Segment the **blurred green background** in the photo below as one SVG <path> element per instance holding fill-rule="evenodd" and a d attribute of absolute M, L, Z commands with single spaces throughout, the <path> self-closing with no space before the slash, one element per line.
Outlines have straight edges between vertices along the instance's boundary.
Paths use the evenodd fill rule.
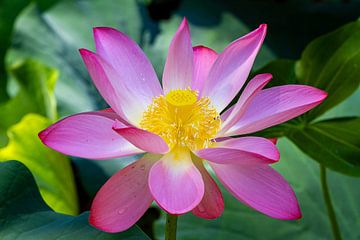
<path fill-rule="evenodd" d="M 281 161 L 274 166 L 292 185 L 298 197 L 304 217 L 297 221 L 281 221 L 267 217 L 241 204 L 224 190 L 225 210 L 221 217 L 211 221 L 197 218 L 190 213 L 179 218 L 178 239 L 341 239 L 333 233 L 324 198 L 324 188 L 328 187 L 336 220 L 343 239 L 360 239 L 360 180 L 360 92 L 358 88 L 360 80 L 360 2 L 352 0 L 216 0 L 120 0 L 116 1 L 100 0 L 0 0 L 0 239 L 163 239 L 164 214 L 154 205 L 134 227 L 124 233 L 114 234 L 101 233 L 87 224 L 88 209 L 96 192 L 109 177 L 137 157 L 97 161 L 67 157 L 44 147 L 38 139 L 37 133 L 48 125 L 62 117 L 79 112 L 101 109 L 107 106 L 94 87 L 78 52 L 79 47 L 94 50 L 92 28 L 96 26 L 108 26 L 116 28 L 132 37 L 144 50 L 154 66 L 160 79 L 166 56 L 168 46 L 183 16 L 188 18 L 194 45 L 205 45 L 219 52 L 232 41 L 264 23 L 268 23 L 268 33 L 252 73 L 269 72 L 275 76 L 272 85 L 292 83 L 310 84 L 328 91 L 329 97 L 323 104 L 306 115 L 257 134 L 268 137 L 279 137 L 278 145 L 281 153 Z"/>

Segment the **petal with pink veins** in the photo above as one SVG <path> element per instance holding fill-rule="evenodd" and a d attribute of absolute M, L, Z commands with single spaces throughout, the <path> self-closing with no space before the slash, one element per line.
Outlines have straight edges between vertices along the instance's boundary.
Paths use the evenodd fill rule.
<path fill-rule="evenodd" d="M 159 136 L 153 133 L 131 126 L 126 125 L 116 119 L 112 127 L 116 132 L 124 138 L 135 146 L 147 152 L 158 154 L 166 154 L 169 150 L 168 144 Z"/>
<path fill-rule="evenodd" d="M 78 157 L 93 159 L 104 159 L 127 156 L 138 154 L 144 152 L 137 148 L 115 132 L 112 128 L 115 119 L 120 119 L 115 113 L 103 111 L 97 112 L 89 112 L 73 115 L 65 118 L 50 126 L 38 134 L 43 143 L 49 147 L 61 153 Z"/>
<path fill-rule="evenodd" d="M 220 142 L 215 143 L 214 145 L 209 148 L 197 150 L 195 154 L 199 157 L 215 163 L 222 164 L 240 164 L 244 165 L 249 164 L 269 164 L 277 162 L 280 158 L 280 154 L 277 148 L 272 141 L 265 138 L 257 137 L 243 137 L 239 138 L 234 138 Z"/>
<path fill-rule="evenodd" d="M 215 219 L 219 217 L 223 213 L 224 207 L 224 202 L 221 191 L 213 179 L 205 168 L 203 164 L 201 159 L 198 159 L 199 162 L 196 162 L 196 166 L 200 172 L 202 176 L 204 182 L 205 188 L 204 196 L 198 206 L 191 211 L 195 216 L 200 217 L 206 219 Z"/>
<path fill-rule="evenodd" d="M 222 123 L 222 127 L 220 131 L 220 132 L 216 135 L 221 136 L 232 126 L 239 120 L 249 104 L 250 104 L 252 100 L 261 89 L 272 79 L 272 75 L 270 74 L 261 74 L 257 75 L 249 82 L 245 88 L 236 104 L 225 112 L 223 116 L 227 116 L 225 121 Z"/>
<path fill-rule="evenodd" d="M 241 165 L 231 164 L 218 164 L 209 162 L 219 179 L 228 191 L 234 195 L 238 200 L 264 214 L 274 218 L 286 220 L 293 220 L 301 218 L 301 212 L 295 195 L 291 187 L 282 176 L 269 166 L 264 164 Z"/>
<path fill-rule="evenodd" d="M 142 117 L 143 112 L 145 111 L 149 103 L 151 103 L 134 89 L 128 87 L 115 70 L 103 59 L 97 54 L 85 49 L 81 49 L 80 52 L 85 64 L 96 87 L 102 96 L 115 112 L 128 122 L 134 125 L 138 125 Z"/>
<path fill-rule="evenodd" d="M 320 104 L 326 97 L 327 93 L 319 89 L 310 86 L 302 85 L 287 85 L 283 86 L 279 86 L 266 89 L 259 92 L 253 99 L 251 103 L 250 103 L 242 116 L 223 136 L 229 136 L 252 133 L 284 122 L 296 117 L 306 112 Z"/>
<path fill-rule="evenodd" d="M 199 97 L 201 94 L 201 92 L 205 84 L 210 70 L 218 55 L 215 51 L 207 47 L 201 46 L 197 46 L 193 48 L 194 54 L 194 72 L 193 79 L 191 83 L 191 89 L 199 91 Z"/>
<path fill-rule="evenodd" d="M 118 81 L 122 81 L 126 88 L 135 93 L 136 102 L 140 100 L 146 102 L 147 104 L 151 103 L 153 97 L 158 96 L 162 94 L 162 88 L 152 65 L 140 47 L 133 40 L 123 33 L 115 29 L 107 27 L 97 27 L 93 29 L 96 48 L 96 52 L 117 71 L 119 77 Z"/>
<path fill-rule="evenodd" d="M 149 184 L 150 190 L 155 200 L 162 209 L 172 214 L 182 214 L 190 211 L 198 205 L 204 196 L 204 183 L 201 175 L 199 171 L 192 162 L 190 152 L 183 150 L 179 151 L 173 151 L 163 156 L 161 160 L 154 164 L 150 171 L 149 178 Z"/>
<path fill-rule="evenodd" d="M 149 171 L 154 162 L 160 158 L 160 156 L 146 154 L 145 156 L 121 170 L 114 175 L 104 184 L 96 195 L 92 203 L 89 220 L 91 225 L 103 231 L 114 233 L 124 231 L 134 225 L 151 205 L 153 198 L 148 187 L 148 183 L 147 183 Z"/>
<path fill-rule="evenodd" d="M 167 93 L 172 89 L 185 89 L 191 86 L 191 82 L 193 77 L 193 62 L 194 60 L 189 27 L 186 18 L 184 18 L 173 38 L 169 48 L 167 57 L 163 73 L 163 88 L 165 93 Z"/>
<path fill-rule="evenodd" d="M 266 31 L 266 25 L 262 24 L 259 28 L 248 34 L 236 40 L 226 47 L 222 53 L 218 56 L 209 73 L 207 81 L 202 93 L 203 96 L 209 97 L 212 103 L 219 113 L 227 106 L 240 90 L 245 82 L 251 70 L 253 63 L 265 37 Z"/>

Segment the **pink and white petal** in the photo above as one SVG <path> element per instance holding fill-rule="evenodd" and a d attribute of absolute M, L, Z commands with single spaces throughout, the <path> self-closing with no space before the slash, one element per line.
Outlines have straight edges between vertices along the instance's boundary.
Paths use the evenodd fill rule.
<path fill-rule="evenodd" d="M 200 172 L 204 181 L 205 189 L 204 195 L 201 201 L 198 206 L 191 211 L 195 216 L 206 219 L 215 219 L 219 217 L 222 213 L 224 209 L 224 202 L 221 191 L 213 179 L 207 171 L 204 166 L 202 162 L 199 162 L 196 166 Z"/>
<path fill-rule="evenodd" d="M 261 164 L 246 165 L 224 164 L 218 164 L 209 162 L 219 179 L 228 191 L 234 195 L 238 200 L 264 214 L 274 218 L 286 220 L 293 220 L 301 218 L 301 212 L 295 195 L 291 187 L 282 176 L 273 169 L 267 165 Z"/>
<path fill-rule="evenodd" d="M 149 178 L 149 184 L 150 190 L 155 200 L 162 209 L 172 214 L 183 214 L 192 210 L 200 203 L 204 195 L 204 183 L 201 175 L 199 171 L 192 162 L 190 152 L 186 151 L 176 152 L 173 151 L 163 156 L 161 160 L 154 164 L 150 171 Z"/>
<path fill-rule="evenodd" d="M 163 88 L 165 93 L 168 93 L 172 89 L 185 89 L 191 86 L 191 82 L 193 77 L 193 62 L 194 60 L 189 27 L 186 18 L 184 18 L 173 38 L 171 43 L 169 47 L 168 55 L 166 61 L 163 73 Z"/>
<path fill-rule="evenodd" d="M 135 127 L 129 126 L 117 120 L 116 119 L 112 127 L 116 132 L 124 138 L 135 146 L 144 151 L 157 154 L 164 154 L 168 152 L 169 148 L 166 142 L 159 136 L 153 133 Z"/>
<path fill-rule="evenodd" d="M 93 159 L 104 159 L 127 156 L 138 154 L 144 152 L 137 148 L 122 137 L 112 130 L 112 126 L 115 119 L 119 119 L 116 113 L 99 111 L 100 112 L 89 112 L 73 115 L 65 118 L 50 126 L 41 132 L 39 133 L 39 137 L 44 144 L 53 149 L 64 154 L 79 157 Z"/>
<path fill-rule="evenodd" d="M 96 48 L 97 53 L 115 69 L 119 76 L 119 80 L 127 87 L 125 88 L 137 93 L 136 97 L 141 97 L 141 100 L 149 104 L 154 96 L 158 96 L 162 94 L 162 88 L 152 65 L 140 47 L 129 37 L 123 33 L 115 29 L 107 27 L 97 27 L 93 29 Z"/>
<path fill-rule="evenodd" d="M 102 96 L 115 112 L 128 122 L 137 125 L 140 121 L 143 113 L 149 104 L 146 98 L 145 98 L 134 89 L 129 89 L 124 83 L 116 71 L 104 60 L 98 55 L 86 49 L 80 49 L 80 52 L 85 64 L 96 87 Z"/>
<path fill-rule="evenodd" d="M 148 174 L 151 167 L 160 156 L 154 156 L 147 153 L 145 156 L 121 170 L 110 178 L 101 188 L 93 200 L 90 212 L 89 222 L 93 226 L 103 231 L 112 233 L 126 230 L 135 224 L 150 206 L 153 200 L 153 198 L 148 187 Z"/>
<path fill-rule="evenodd" d="M 283 86 L 274 87 L 260 91 L 253 99 L 238 122 L 237 122 L 223 135 L 228 136 L 252 133 L 284 122 L 296 117 L 306 112 L 320 104 L 326 97 L 327 93 L 319 89 L 313 87 L 302 85 L 287 85 Z"/>
<path fill-rule="evenodd" d="M 247 78 L 252 67 L 253 63 L 265 37 L 266 31 L 266 25 L 262 23 L 259 28 L 248 34 L 236 40 L 226 47 L 222 53 L 218 56 L 209 73 L 207 82 L 201 95 L 209 97 L 212 103 L 219 113 L 231 102 L 231 101 L 241 89 Z"/>
<path fill-rule="evenodd" d="M 201 96 L 201 92 L 205 84 L 210 70 L 218 55 L 215 51 L 207 47 L 203 46 L 197 46 L 193 48 L 194 56 L 194 71 L 193 78 L 191 84 L 191 89 L 196 90 L 199 92 L 199 96 Z"/>
<path fill-rule="evenodd" d="M 226 119 L 222 124 L 222 127 L 220 131 L 220 132 L 216 135 L 221 136 L 239 120 L 247 108 L 247 107 L 251 102 L 252 100 L 261 89 L 272 79 L 272 75 L 270 74 L 259 74 L 254 77 L 247 85 L 241 95 L 238 101 L 232 108 L 228 109 L 229 113 L 225 113 Z"/>
<path fill-rule="evenodd" d="M 234 138 L 220 142 L 215 143 L 211 148 L 201 149 L 194 152 L 199 157 L 215 163 L 222 164 L 240 164 L 244 165 L 251 164 L 271 164 L 276 162 L 280 159 L 280 154 L 277 148 L 272 141 L 265 138 L 257 137 L 243 137 L 239 138 Z"/>

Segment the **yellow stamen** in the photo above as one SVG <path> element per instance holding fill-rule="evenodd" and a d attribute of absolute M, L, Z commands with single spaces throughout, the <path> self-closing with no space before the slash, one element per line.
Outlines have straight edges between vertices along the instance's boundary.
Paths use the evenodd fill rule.
<path fill-rule="evenodd" d="M 197 92 L 189 89 L 187 90 L 171 90 L 165 97 L 167 102 L 173 105 L 174 106 L 178 107 L 192 105 L 197 101 Z"/>
<path fill-rule="evenodd" d="M 203 97 L 198 100 L 198 92 L 188 89 L 184 90 L 173 90 L 164 96 L 162 95 L 153 99 L 153 101 L 144 113 L 140 123 L 140 127 L 146 130 L 157 134 L 163 138 L 169 145 L 170 149 L 177 147 L 185 147 L 191 150 L 195 150 L 211 146 L 212 140 L 215 137 L 220 128 L 221 122 L 219 115 L 208 98 Z"/>

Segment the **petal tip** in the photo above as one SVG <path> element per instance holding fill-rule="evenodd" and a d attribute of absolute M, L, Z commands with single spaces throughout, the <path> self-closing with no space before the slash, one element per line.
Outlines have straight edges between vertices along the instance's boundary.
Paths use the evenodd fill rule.
<path fill-rule="evenodd" d="M 87 58 L 88 58 L 92 56 L 97 55 L 95 53 L 87 49 L 83 48 L 79 49 L 79 52 L 81 56 L 83 59 L 84 61 L 86 57 Z"/>
<path fill-rule="evenodd" d="M 95 40 L 95 44 L 98 51 L 99 44 L 100 46 L 101 41 L 107 38 L 114 38 L 114 36 L 121 37 L 119 38 L 125 39 L 129 39 L 129 37 L 127 35 L 120 31 L 114 28 L 110 27 L 94 27 L 93 30 L 93 35 Z"/>
<path fill-rule="evenodd" d="M 186 17 L 184 17 L 179 27 L 177 32 L 184 31 L 190 32 L 189 25 L 188 21 Z"/>
<path fill-rule="evenodd" d="M 273 75 L 270 73 L 263 73 L 261 74 L 258 75 L 265 77 L 266 78 L 273 78 Z"/>
<path fill-rule="evenodd" d="M 290 213 L 288 217 L 284 218 L 284 220 L 297 220 L 302 218 L 302 213 L 300 208 L 297 202 L 296 207 L 293 212 Z"/>
<path fill-rule="evenodd" d="M 277 144 L 278 138 L 270 138 L 267 140 L 270 140 L 275 146 Z"/>
<path fill-rule="evenodd" d="M 106 27 L 101 26 L 97 27 L 94 27 L 93 29 L 93 33 L 95 34 L 106 31 L 118 31 L 115 29 L 110 27 Z"/>
<path fill-rule="evenodd" d="M 188 21 L 186 16 L 184 16 L 182 21 L 181 24 L 182 25 L 188 25 Z"/>
<path fill-rule="evenodd" d="M 314 97 L 314 102 L 318 102 L 319 104 L 327 98 L 328 94 L 327 92 L 321 89 L 314 87 L 306 85 L 308 88 L 312 90 L 312 93 Z"/>
<path fill-rule="evenodd" d="M 263 38 L 264 39 L 267 32 L 267 24 L 260 24 L 258 28 L 254 31 L 255 35 L 257 35 L 261 36 L 260 39 L 262 39 L 263 42 Z"/>
<path fill-rule="evenodd" d="M 217 54 L 216 51 L 206 46 L 202 45 L 198 45 L 193 47 L 193 51 L 195 52 L 200 51 L 198 52 L 203 51 L 209 51 L 213 53 Z"/>
<path fill-rule="evenodd" d="M 328 93 L 326 91 L 322 90 L 319 89 L 320 92 L 321 90 L 321 96 L 322 94 L 321 101 L 322 101 L 326 99 L 328 95 Z"/>
<path fill-rule="evenodd" d="M 47 129 L 46 129 L 42 130 L 42 131 L 38 133 L 38 136 L 43 143 L 45 144 L 45 141 L 47 136 L 49 132 L 49 130 Z"/>
<path fill-rule="evenodd" d="M 259 25 L 259 29 L 266 30 L 267 30 L 267 24 L 264 23 Z"/>

